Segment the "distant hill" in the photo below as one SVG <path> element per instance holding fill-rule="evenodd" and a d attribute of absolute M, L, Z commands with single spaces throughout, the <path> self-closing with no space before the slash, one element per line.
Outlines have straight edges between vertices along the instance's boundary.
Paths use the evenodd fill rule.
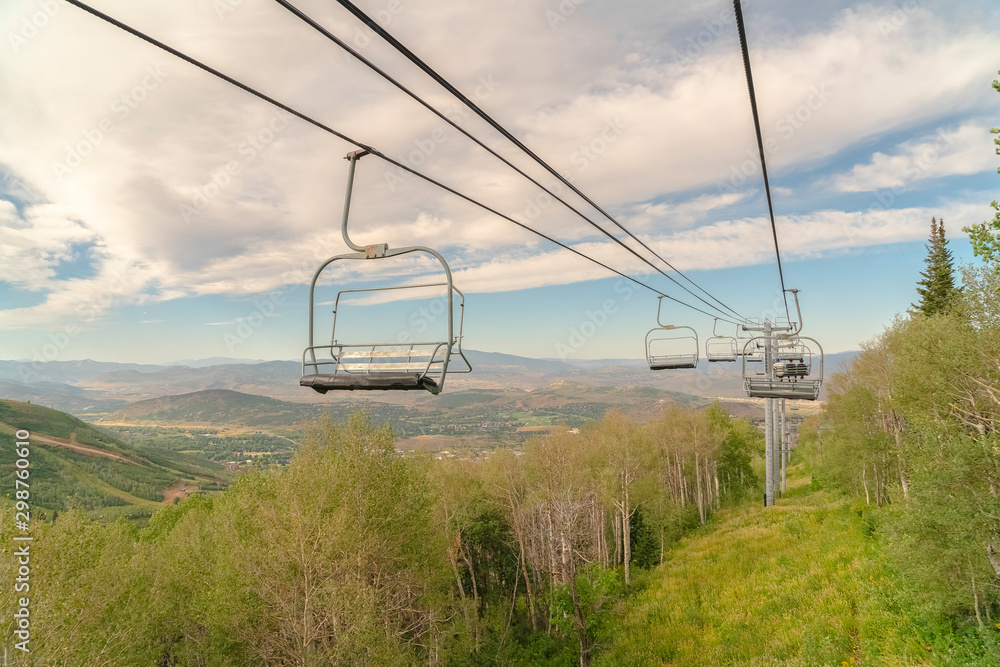
<path fill-rule="evenodd" d="M 0 380 L 0 399 L 14 400 L 44 405 L 62 411 L 77 414 L 112 411 L 127 403 L 124 399 L 105 398 L 105 393 L 92 391 L 77 386 L 49 381 L 44 381 L 27 384 L 11 381 Z"/>
<path fill-rule="evenodd" d="M 267 363 L 267 360 L 259 359 L 233 358 L 227 357 L 209 357 L 211 358 L 175 361 L 164 366 L 186 366 L 194 368 L 232 364 L 252 364 Z"/>
<path fill-rule="evenodd" d="M 319 415 L 319 406 L 284 401 L 230 390 L 213 389 L 172 396 L 167 396 L 134 402 L 105 417 L 107 422 L 123 422 L 229 424 L 250 426 L 267 425 L 290 425 L 314 419 Z"/>
<path fill-rule="evenodd" d="M 0 380 L 7 380 L 25 384 L 47 381 L 65 384 L 73 384 L 103 372 L 115 370 L 133 370 L 141 372 L 149 372 L 160 370 L 162 366 L 139 364 L 126 364 L 110 362 L 99 362 L 91 360 L 65 361 L 49 361 L 45 362 L 0 360 Z"/>
<path fill-rule="evenodd" d="M 0 400 L 0 486 L 6 494 L 13 496 L 15 472 L 15 432 L 23 429 L 30 433 L 29 477 L 31 506 L 38 509 L 62 510 L 74 505 L 90 510 L 113 507 L 134 506 L 148 511 L 164 500 L 164 492 L 185 480 L 224 482 L 224 471 L 221 466 L 176 453 L 166 453 L 136 448 L 65 413 L 41 406 L 17 401 Z"/>
<path fill-rule="evenodd" d="M 311 400 L 313 392 L 299 387 L 298 382 L 301 375 L 301 365 L 296 362 L 273 361 L 256 364 L 229 364 L 197 367 L 183 366 L 172 366 L 146 372 L 130 369 L 114 370 L 96 374 L 79 382 L 79 386 L 104 394 L 112 393 L 133 400 L 188 393 L 199 391 L 220 389 L 280 398 L 298 397 L 302 400 Z"/>
<path fill-rule="evenodd" d="M 600 386 L 645 386 L 672 392 L 706 396 L 744 397 L 740 364 L 703 364 L 693 370 L 650 372 L 643 360 L 603 362 L 599 360 L 584 363 L 519 357 L 511 355 L 471 351 L 466 353 L 473 368 L 473 373 L 449 375 L 444 394 L 467 390 L 536 390 L 562 380 Z M 327 404 L 352 401 L 351 394 L 319 394 L 300 387 L 301 364 L 297 362 L 272 361 L 258 364 L 232 364 L 198 367 L 169 367 L 149 372 L 129 369 L 99 373 L 78 382 L 78 386 L 102 396 L 113 396 L 133 400 L 215 389 L 225 389 L 290 401 Z M 420 397 L 411 393 L 385 397 L 388 403 L 409 404 Z"/>
<path fill-rule="evenodd" d="M 388 419 L 408 432 L 407 424 L 419 419 L 445 423 L 518 420 L 514 415 L 529 413 L 550 416 L 553 420 L 599 418 L 609 408 L 619 408 L 641 420 L 660 413 L 667 405 L 677 403 L 696 407 L 709 404 L 706 399 L 645 387 L 603 387 L 574 382 L 560 381 L 533 391 L 518 389 L 495 390 L 489 389 L 456 390 L 435 397 L 422 391 L 402 398 L 398 393 L 352 393 L 329 405 L 295 403 L 228 390 L 209 390 L 134 402 L 110 414 L 104 415 L 99 423 L 144 425 L 226 425 L 262 428 L 303 425 L 326 413 L 340 419 L 353 410 L 366 408 L 378 419 Z M 405 407 L 398 402 L 406 400 Z"/>

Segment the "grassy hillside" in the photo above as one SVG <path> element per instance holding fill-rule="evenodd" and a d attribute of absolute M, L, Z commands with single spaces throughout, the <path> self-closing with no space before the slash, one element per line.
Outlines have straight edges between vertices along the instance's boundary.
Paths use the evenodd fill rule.
<path fill-rule="evenodd" d="M 15 401 L 0 400 L 0 487 L 9 491 L 14 488 L 15 434 L 20 428 L 30 432 L 31 452 L 30 482 L 32 505 L 38 509 L 62 510 L 75 505 L 96 512 L 103 508 L 138 506 L 148 510 L 164 500 L 164 491 L 186 481 L 193 487 L 200 482 L 225 483 L 225 470 L 218 464 L 171 452 L 166 453 L 134 447 L 67 414 L 42 406 Z"/>
<path fill-rule="evenodd" d="M 706 528 L 683 540 L 664 565 L 648 574 L 647 589 L 630 600 L 607 637 L 596 666 L 679 665 L 750 665 L 773 664 L 809 667 L 817 665 L 993 665 L 997 641 L 970 628 L 933 628 L 919 621 L 920 611 L 897 574 L 889 566 L 875 527 L 862 504 L 832 499 L 821 491 L 810 491 L 806 477 L 795 480 L 799 485 L 773 508 L 754 507 L 730 510 Z"/>

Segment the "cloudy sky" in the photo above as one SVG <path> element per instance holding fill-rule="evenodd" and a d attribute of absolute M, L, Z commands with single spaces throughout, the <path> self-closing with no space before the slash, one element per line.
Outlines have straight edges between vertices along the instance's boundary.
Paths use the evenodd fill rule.
<path fill-rule="evenodd" d="M 219 356 L 261 359 L 298 359 L 306 339 L 308 282 L 319 261 L 346 251 L 339 230 L 350 145 L 60 0 L 4 0 L 0 13 L 0 359 L 84 359 L 157 363 Z M 732 4 L 722 0 L 356 0 L 357 4 L 685 275 L 744 317 L 784 316 Z M 914 300 L 931 216 L 944 217 L 957 260 L 974 261 L 960 227 L 987 219 L 1000 184 L 989 128 L 1000 125 L 1000 98 L 990 85 L 1000 67 L 1000 6 L 990 0 L 880 2 L 745 0 L 744 10 L 788 288 L 800 288 L 805 331 L 832 352 L 856 348 Z M 271 0 L 93 0 L 94 7 L 433 177 L 671 296 L 708 309 Z M 446 257 L 466 298 L 465 347 L 539 357 L 639 358 L 644 334 L 656 322 L 656 295 L 378 159 L 359 161 L 351 221 L 351 234 L 358 242 L 432 246 Z M 331 0 L 297 0 L 298 6 L 491 147 L 606 227 L 613 227 Z M 443 320 L 437 300 L 392 301 L 367 297 L 342 308 L 341 342 L 437 337 Z M 334 290 L 437 280 L 433 261 L 411 257 L 392 261 L 339 263 L 322 279 L 319 314 L 328 318 Z M 666 302 L 663 319 L 711 335 L 713 318 Z"/>

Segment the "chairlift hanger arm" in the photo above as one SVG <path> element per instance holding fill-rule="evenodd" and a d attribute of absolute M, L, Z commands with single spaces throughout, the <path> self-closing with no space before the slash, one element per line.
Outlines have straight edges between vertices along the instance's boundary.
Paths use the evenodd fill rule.
<path fill-rule="evenodd" d="M 717 327 L 719 320 L 719 318 L 715 318 L 715 320 L 713 324 L 713 337 L 722 337 L 721 335 L 717 333 Z"/>
<path fill-rule="evenodd" d="M 794 298 L 797 312 L 798 322 L 791 322 L 787 325 L 779 325 L 766 320 L 764 324 L 758 325 L 752 325 L 748 323 L 738 325 L 743 331 L 750 332 L 771 332 L 780 335 L 785 338 L 796 336 L 802 331 L 802 317 L 798 297 L 799 288 L 788 288 L 785 292 L 791 292 Z"/>
<path fill-rule="evenodd" d="M 793 293 L 797 314 L 797 322 L 790 324 L 797 325 L 797 328 L 789 335 L 797 335 L 802 329 L 802 325 L 803 321 L 798 296 L 799 289 L 795 288 L 791 288 L 785 291 Z"/>

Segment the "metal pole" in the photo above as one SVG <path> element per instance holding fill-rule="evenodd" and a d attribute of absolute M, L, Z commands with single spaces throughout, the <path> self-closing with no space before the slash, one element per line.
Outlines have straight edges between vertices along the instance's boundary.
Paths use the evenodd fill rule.
<path fill-rule="evenodd" d="M 789 447 L 787 426 L 785 409 L 786 405 L 785 399 L 781 399 L 780 408 L 780 422 L 781 444 L 781 491 L 783 495 L 786 491 L 786 475 Z"/>
<path fill-rule="evenodd" d="M 774 489 L 776 498 L 781 497 L 781 489 L 780 485 L 781 475 L 781 451 L 780 432 L 779 409 L 779 399 L 772 399 L 772 426 L 774 433 L 772 438 L 773 446 L 774 470 Z"/>
<path fill-rule="evenodd" d="M 765 397 L 765 463 L 766 469 L 765 492 L 765 507 L 774 506 L 775 492 L 774 448 L 775 450 L 774 433 L 773 399 Z M 765 321 L 763 331 L 766 341 L 764 353 L 765 372 L 769 378 L 773 378 L 773 366 L 771 328 L 770 322 Z"/>
<path fill-rule="evenodd" d="M 773 445 L 772 441 L 773 437 L 771 401 L 774 399 L 764 398 L 765 424 L 765 507 L 773 506 L 774 502 L 773 475 Z"/>

